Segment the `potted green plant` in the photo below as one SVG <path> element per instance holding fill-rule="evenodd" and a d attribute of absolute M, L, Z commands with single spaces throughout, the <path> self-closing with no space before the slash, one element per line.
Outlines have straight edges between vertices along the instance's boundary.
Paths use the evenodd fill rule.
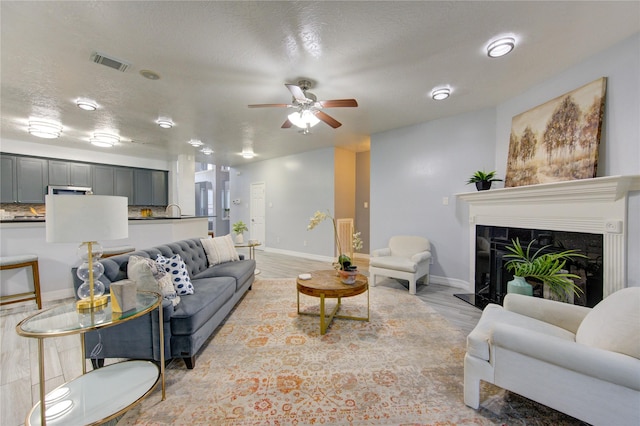
<path fill-rule="evenodd" d="M 497 181 L 501 181 L 503 180 L 495 177 L 496 171 L 487 172 L 481 171 L 476 171 L 469 179 L 466 184 L 475 183 L 476 187 L 478 191 L 491 189 L 492 182 Z"/>
<path fill-rule="evenodd" d="M 579 296 L 583 290 L 576 285 L 572 279 L 581 279 L 578 275 L 569 273 L 564 269 L 568 260 L 572 260 L 579 257 L 587 258 L 576 250 L 566 250 L 559 252 L 545 252 L 551 245 L 545 245 L 532 253 L 532 246 L 536 240 L 532 240 L 524 250 L 518 238 L 505 248 L 511 253 L 503 257 L 510 259 L 505 265 L 506 269 L 514 273 L 514 282 L 508 283 L 508 292 L 516 292 L 524 294 L 531 294 L 532 290 L 526 289 L 526 278 L 541 282 L 548 287 L 558 300 L 566 300 L 574 294 Z"/>
<path fill-rule="evenodd" d="M 239 244 L 243 244 L 243 232 L 248 231 L 248 228 L 246 224 L 241 220 L 232 225 L 232 229 L 233 231 L 236 235 L 235 242 Z"/>

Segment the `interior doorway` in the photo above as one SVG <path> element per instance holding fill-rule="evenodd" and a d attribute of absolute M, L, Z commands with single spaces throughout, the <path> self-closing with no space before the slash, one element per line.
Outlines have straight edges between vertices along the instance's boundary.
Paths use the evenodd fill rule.
<path fill-rule="evenodd" d="M 250 230 L 249 228 L 250 235 L 250 239 L 259 241 L 264 248 L 265 242 L 266 232 L 265 228 L 266 224 L 265 217 L 266 208 L 265 191 L 265 182 L 259 182 L 257 183 L 252 183 L 250 189 Z"/>

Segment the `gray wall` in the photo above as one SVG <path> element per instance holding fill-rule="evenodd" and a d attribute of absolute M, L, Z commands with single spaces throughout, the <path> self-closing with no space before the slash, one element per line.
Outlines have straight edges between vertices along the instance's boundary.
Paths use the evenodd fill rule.
<path fill-rule="evenodd" d="M 361 239 L 363 243 L 363 247 L 358 253 L 365 254 L 370 253 L 370 210 L 368 206 L 370 202 L 370 151 L 362 152 L 356 154 L 356 190 L 355 201 L 356 199 L 355 212 L 356 210 L 354 225 L 356 232 L 361 232 Z M 367 202 L 367 207 L 364 206 Z"/>

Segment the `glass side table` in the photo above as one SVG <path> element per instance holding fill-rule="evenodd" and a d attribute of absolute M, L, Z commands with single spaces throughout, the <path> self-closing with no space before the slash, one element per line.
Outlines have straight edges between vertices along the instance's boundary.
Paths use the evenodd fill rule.
<path fill-rule="evenodd" d="M 123 413 L 150 394 L 161 381 L 162 401 L 165 399 L 164 351 L 160 351 L 161 358 L 159 366 L 149 361 L 126 361 L 106 366 L 86 373 L 84 333 L 102 328 L 118 325 L 141 316 L 157 308 L 159 313 L 159 322 L 163 324 L 162 295 L 152 292 L 137 292 L 136 308 L 123 313 L 112 312 L 111 301 L 101 309 L 96 309 L 79 312 L 76 307 L 76 303 L 72 302 L 39 312 L 21 321 L 16 327 L 16 332 L 23 337 L 38 338 L 39 383 L 39 393 L 40 401 L 33 407 L 26 420 L 26 425 L 43 425 L 98 424 L 109 420 Z M 44 338 L 80 334 L 81 342 L 83 375 L 58 387 L 45 396 L 44 347 Z M 164 347 L 163 327 L 159 327 L 160 348 Z"/>

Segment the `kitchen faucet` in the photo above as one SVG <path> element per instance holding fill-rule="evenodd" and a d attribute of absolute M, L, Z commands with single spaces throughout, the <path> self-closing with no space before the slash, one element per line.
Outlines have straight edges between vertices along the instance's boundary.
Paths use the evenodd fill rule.
<path fill-rule="evenodd" d="M 179 205 L 174 203 L 167 205 L 165 212 L 165 215 L 168 216 L 169 216 L 169 209 L 172 207 L 177 207 L 178 209 L 179 214 L 178 217 L 180 217 L 182 216 L 181 211 L 181 209 Z"/>

